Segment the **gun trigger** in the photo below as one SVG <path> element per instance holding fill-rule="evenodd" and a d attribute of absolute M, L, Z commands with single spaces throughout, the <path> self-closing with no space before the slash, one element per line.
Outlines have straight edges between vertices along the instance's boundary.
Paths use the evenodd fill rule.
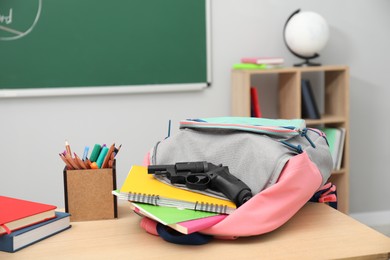
<path fill-rule="evenodd" d="M 210 178 L 206 175 L 208 174 L 197 173 L 199 174 L 191 174 L 186 177 L 186 186 L 191 189 L 200 190 L 206 190 L 210 182 Z"/>

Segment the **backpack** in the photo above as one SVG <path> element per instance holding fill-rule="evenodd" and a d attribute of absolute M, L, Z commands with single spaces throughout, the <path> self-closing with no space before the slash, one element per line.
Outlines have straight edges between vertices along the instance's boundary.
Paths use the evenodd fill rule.
<path fill-rule="evenodd" d="M 300 119 L 287 120 L 244 117 L 219 117 L 215 118 L 190 119 L 181 121 L 178 133 L 157 143 L 145 157 L 144 164 L 149 165 L 174 164 L 178 162 L 204 161 L 228 166 L 230 173 L 248 185 L 254 196 L 221 221 L 213 226 L 189 235 L 177 234 L 167 227 L 146 218 L 141 221 L 141 226 L 151 234 L 160 235 L 167 241 L 180 244 L 203 244 L 209 242 L 212 238 L 231 239 L 242 237 L 258 235 L 273 231 L 285 223 L 308 201 L 335 202 L 335 186 L 331 184 L 326 184 L 332 170 L 332 159 L 325 134 L 320 130 L 313 128 L 307 128 L 304 120 Z"/>

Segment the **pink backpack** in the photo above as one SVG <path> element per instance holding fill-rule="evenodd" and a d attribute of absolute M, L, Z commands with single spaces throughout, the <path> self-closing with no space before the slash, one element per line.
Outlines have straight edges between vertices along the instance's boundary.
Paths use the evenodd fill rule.
<path fill-rule="evenodd" d="M 216 164 L 228 165 L 231 173 L 248 185 L 254 196 L 221 221 L 213 226 L 192 234 L 186 235 L 172 232 L 169 228 L 144 217 L 140 225 L 152 234 L 159 235 L 169 242 L 181 244 L 203 244 L 209 242 L 211 238 L 232 239 L 240 237 L 258 235 L 273 231 L 285 223 L 308 201 L 336 202 L 335 187 L 331 184 L 326 184 L 332 169 L 332 160 L 326 137 L 320 130 L 305 127 L 305 120 L 278 120 L 259 118 L 227 117 L 184 120 L 180 122 L 180 129 L 178 133 L 157 143 L 145 157 L 144 165 L 174 164 L 178 162 L 207 161 Z"/>

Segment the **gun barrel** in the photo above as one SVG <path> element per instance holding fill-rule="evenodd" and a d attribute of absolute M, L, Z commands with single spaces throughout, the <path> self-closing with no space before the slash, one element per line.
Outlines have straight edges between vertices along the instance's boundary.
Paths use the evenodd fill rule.
<path fill-rule="evenodd" d="M 149 165 L 148 168 L 148 172 L 149 174 L 162 173 L 167 172 L 169 168 L 174 168 L 174 165 Z"/>
<path fill-rule="evenodd" d="M 209 170 L 208 163 L 205 161 L 201 161 L 197 162 L 182 162 L 176 163 L 176 170 L 179 172 L 183 172 L 200 173 L 204 173 L 208 171 Z"/>

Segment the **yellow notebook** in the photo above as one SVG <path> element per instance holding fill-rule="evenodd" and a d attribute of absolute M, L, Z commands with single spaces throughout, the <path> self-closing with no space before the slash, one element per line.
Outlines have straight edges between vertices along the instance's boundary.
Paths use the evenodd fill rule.
<path fill-rule="evenodd" d="M 231 201 L 213 197 L 195 192 L 182 189 L 172 186 L 155 179 L 153 175 L 147 173 L 147 167 L 133 165 L 130 171 L 120 190 L 121 191 L 113 191 L 114 195 L 121 199 L 137 202 L 145 203 L 162 206 L 167 206 L 219 213 L 226 214 L 231 214 L 237 206 Z"/>

